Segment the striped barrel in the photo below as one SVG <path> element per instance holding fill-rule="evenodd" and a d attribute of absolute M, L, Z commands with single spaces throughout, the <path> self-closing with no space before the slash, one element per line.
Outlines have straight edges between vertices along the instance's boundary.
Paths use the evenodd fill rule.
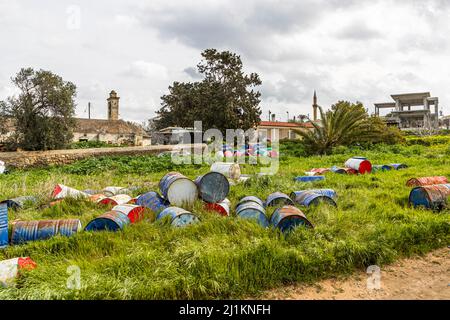
<path fill-rule="evenodd" d="M 445 184 L 449 183 L 448 179 L 444 176 L 432 176 L 434 177 L 429 177 L 413 178 L 408 180 L 406 184 L 406 185 L 411 187 L 414 186 L 423 186 L 439 184 Z"/>
<path fill-rule="evenodd" d="M 389 165 L 374 165 L 372 166 L 372 170 L 373 172 L 382 171 L 389 171 L 394 167 L 392 167 Z"/>
<path fill-rule="evenodd" d="M 214 172 L 218 172 L 224 175 L 228 178 L 235 180 L 240 178 L 241 172 L 239 164 L 235 163 L 221 162 L 216 162 L 216 163 L 211 164 L 210 171 Z"/>
<path fill-rule="evenodd" d="M 313 182 L 325 180 L 325 177 L 323 176 L 299 176 L 293 179 L 296 181 L 299 182 Z"/>
<path fill-rule="evenodd" d="M 86 231 L 100 231 L 104 230 L 115 231 L 122 230 L 124 226 L 130 224 L 130 219 L 124 213 L 117 211 L 109 211 L 90 221 L 85 228 Z"/>
<path fill-rule="evenodd" d="M 27 203 L 34 204 L 37 202 L 37 198 L 33 196 L 20 196 L 22 197 L 18 197 L 10 199 L 9 199 L 2 201 L 2 203 L 6 203 L 8 207 L 8 208 L 19 209 L 23 208 L 23 206 Z"/>
<path fill-rule="evenodd" d="M 397 164 L 389 164 L 389 166 L 396 170 L 398 170 L 407 168 L 409 167 L 405 164 L 403 164 L 399 163 L 401 164 L 395 163 Z"/>
<path fill-rule="evenodd" d="M 304 226 L 313 228 L 312 223 L 308 220 L 303 212 L 294 206 L 285 206 L 276 209 L 270 218 L 270 222 L 272 226 L 279 229 L 283 232 L 288 232 L 296 227 L 300 226 Z"/>
<path fill-rule="evenodd" d="M 256 202 L 252 201 L 242 201 L 237 205 L 236 210 L 236 214 L 239 218 L 250 219 L 255 221 L 263 227 L 267 227 L 269 223 L 266 214 L 264 207 Z"/>
<path fill-rule="evenodd" d="M 0 203 L 0 248 L 5 247 L 8 245 L 9 236 L 8 235 L 8 207 L 6 203 Z"/>
<path fill-rule="evenodd" d="M 416 187 L 411 190 L 409 197 L 409 202 L 413 207 L 417 207 L 422 206 L 429 209 L 441 209 L 448 205 L 448 203 L 450 196 L 450 184 L 438 184 L 436 185 L 432 185 Z"/>
<path fill-rule="evenodd" d="M 156 219 L 159 220 L 163 219 L 165 217 L 170 217 L 170 224 L 175 227 L 184 227 L 198 222 L 199 220 L 197 216 L 190 212 L 184 209 L 177 207 L 168 207 L 159 213 Z"/>
<path fill-rule="evenodd" d="M 123 204 L 121 205 L 117 205 L 112 208 L 112 211 L 118 211 L 124 214 L 129 218 L 130 222 L 131 223 L 135 223 L 140 221 L 143 220 L 144 216 L 144 212 L 145 208 L 144 207 L 132 204 Z"/>
<path fill-rule="evenodd" d="M 68 197 L 77 198 L 84 198 L 89 196 L 88 194 L 82 191 L 60 184 L 59 184 L 54 187 L 54 188 L 52 192 L 51 197 L 56 200 Z"/>
<path fill-rule="evenodd" d="M 80 231 L 82 227 L 79 219 L 64 219 L 62 220 L 43 220 L 23 221 L 19 221 L 14 224 L 12 229 L 11 240 L 11 244 L 18 244 L 32 241 L 48 239 L 57 235 L 70 236 Z"/>
<path fill-rule="evenodd" d="M 371 173 L 372 167 L 372 165 L 370 161 L 363 157 L 355 157 L 348 159 L 345 163 L 345 167 L 348 168 L 356 170 L 359 174 Z"/>
<path fill-rule="evenodd" d="M 275 193 L 271 193 L 267 198 L 265 204 L 266 207 L 272 206 L 289 205 L 295 205 L 290 197 L 284 193 L 280 192 L 273 192 Z"/>
<path fill-rule="evenodd" d="M 159 182 L 159 186 L 161 193 L 165 199 L 169 201 L 172 205 L 177 206 L 189 205 L 193 204 L 198 197 L 198 190 L 196 184 L 191 180 L 186 177 L 180 173 L 176 172 L 170 172 L 163 177 Z"/>
<path fill-rule="evenodd" d="M 331 205 L 336 206 L 335 197 L 336 199 L 336 194 L 334 190 L 330 189 L 316 189 L 314 190 L 293 191 L 291 194 L 291 198 L 295 200 L 295 202 L 300 205 L 308 207 L 313 205 L 317 205 L 320 203 L 326 203 Z"/>
<path fill-rule="evenodd" d="M 150 191 L 138 197 L 135 204 L 141 206 L 148 208 L 154 212 L 154 213 L 158 213 L 167 208 L 170 204 L 167 200 L 163 199 L 157 192 Z"/>
<path fill-rule="evenodd" d="M 205 203 L 205 208 L 210 211 L 214 211 L 218 213 L 223 216 L 229 216 L 230 214 L 230 202 L 226 197 L 224 200 L 218 203 Z"/>
<path fill-rule="evenodd" d="M 210 203 L 217 203 L 222 201 L 226 198 L 228 194 L 230 189 L 230 185 L 228 180 L 222 173 L 216 172 L 210 172 L 206 174 L 197 177 L 194 181 L 198 188 L 199 197 L 204 201 Z"/>
<path fill-rule="evenodd" d="M 116 195 L 104 198 L 99 200 L 98 203 L 106 205 L 114 205 L 112 206 L 125 204 L 127 203 L 132 199 L 131 196 L 124 194 L 120 194 Z"/>

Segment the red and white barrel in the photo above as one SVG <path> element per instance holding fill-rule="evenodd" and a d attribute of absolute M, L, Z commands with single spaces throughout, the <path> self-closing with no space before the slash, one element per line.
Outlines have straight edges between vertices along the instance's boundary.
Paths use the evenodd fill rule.
<path fill-rule="evenodd" d="M 239 179 L 241 174 L 241 172 L 239 164 L 235 163 L 221 162 L 216 162 L 211 165 L 210 171 L 222 173 L 224 175 L 228 178 L 235 180 Z"/>
<path fill-rule="evenodd" d="M 97 203 L 106 198 L 107 198 L 107 196 L 103 194 L 94 194 L 89 196 L 89 200 L 92 202 Z"/>
<path fill-rule="evenodd" d="M 109 197 L 120 194 L 123 193 L 121 194 L 125 193 L 120 191 L 125 188 L 121 187 L 113 186 L 107 186 L 109 187 L 105 187 L 101 192 L 107 196 L 108 197 Z"/>
<path fill-rule="evenodd" d="M 131 197 L 131 196 L 124 194 L 121 194 L 109 197 L 108 197 L 101 199 L 98 203 L 104 204 L 107 205 L 120 205 L 128 203 L 132 198 Z"/>
<path fill-rule="evenodd" d="M 172 206 L 178 206 L 189 205 L 193 204 L 198 197 L 198 189 L 196 184 L 191 180 L 180 173 L 176 172 L 169 172 L 160 180 L 159 185 L 160 190 L 164 198 L 169 201 Z"/>
<path fill-rule="evenodd" d="M 345 163 L 345 167 L 348 168 L 356 170 L 359 174 L 371 173 L 372 169 L 372 165 L 371 162 L 364 158 L 363 158 L 357 157 L 359 158 L 352 158 L 348 159 Z"/>
<path fill-rule="evenodd" d="M 218 213 L 223 216 L 229 216 L 230 214 L 230 210 L 231 202 L 226 197 L 222 202 L 216 203 L 205 203 L 205 208 L 210 211 L 214 211 Z"/>
<path fill-rule="evenodd" d="M 68 197 L 76 198 L 87 197 L 90 195 L 86 193 L 78 190 L 61 184 L 57 184 L 53 189 L 51 197 L 56 200 L 58 199 L 62 199 Z"/>
<path fill-rule="evenodd" d="M 27 257 L 17 257 L 19 258 L 14 258 L 6 260 L 0 261 L 0 286 L 6 287 L 12 285 L 14 281 L 18 275 L 20 270 L 30 270 L 35 269 L 37 265 L 31 258 Z"/>
<path fill-rule="evenodd" d="M 145 208 L 141 206 L 130 204 L 124 204 L 120 205 L 117 205 L 112 208 L 112 211 L 118 211 L 128 216 L 129 219 L 131 223 L 135 223 L 140 221 L 143 220 L 144 216 L 144 212 Z"/>

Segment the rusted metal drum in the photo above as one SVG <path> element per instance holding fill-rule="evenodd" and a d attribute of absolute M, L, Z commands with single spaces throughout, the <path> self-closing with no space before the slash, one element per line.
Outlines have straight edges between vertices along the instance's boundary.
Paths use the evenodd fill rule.
<path fill-rule="evenodd" d="M 167 208 L 170 204 L 168 201 L 163 198 L 156 192 L 150 191 L 138 197 L 135 204 L 141 206 L 148 208 L 154 212 L 154 213 L 158 213 Z"/>
<path fill-rule="evenodd" d="M 50 238 L 57 235 L 70 236 L 80 231 L 82 227 L 80 220 L 76 219 L 65 219 L 61 220 L 43 220 L 23 221 L 19 221 L 14 224 L 12 228 L 11 241 L 12 244 L 18 244 L 30 241 L 42 240 Z"/>
<path fill-rule="evenodd" d="M 294 205 L 294 203 L 290 197 L 286 194 L 281 192 L 274 192 L 267 197 L 265 204 L 266 207 L 272 206 L 289 205 Z"/>
<path fill-rule="evenodd" d="M 436 209 L 440 210 L 448 205 L 450 196 L 450 184 L 438 184 L 436 185 L 432 185 L 416 187 L 411 190 L 409 197 L 409 201 L 412 206 L 417 207 L 422 206 L 429 209 Z"/>
<path fill-rule="evenodd" d="M 283 232 L 288 232 L 295 228 L 295 227 L 302 226 L 313 228 L 312 223 L 307 219 L 305 214 L 300 210 L 294 206 L 283 206 L 283 207 L 276 209 L 272 215 L 270 221 L 271 225 L 279 229 Z"/>
<path fill-rule="evenodd" d="M 326 173 L 332 171 L 328 168 L 314 168 L 309 171 L 314 173 L 314 175 L 322 175 Z"/>
<path fill-rule="evenodd" d="M 449 183 L 448 179 L 444 176 L 432 176 L 434 177 L 429 177 L 413 178 L 407 181 L 406 185 L 411 187 L 414 186 L 423 186 L 439 184 L 445 184 Z"/>
<path fill-rule="evenodd" d="M 37 202 L 37 198 L 33 196 L 20 196 L 22 197 L 18 197 L 10 199 L 5 200 L 0 203 L 6 203 L 8 207 L 8 208 L 19 209 L 23 208 L 23 206 L 27 203 L 34 204 Z"/>
<path fill-rule="evenodd" d="M 137 196 L 133 198 L 131 198 L 131 200 L 126 203 L 129 204 L 136 204 L 136 202 L 140 195 Z"/>
<path fill-rule="evenodd" d="M 217 172 L 221 173 L 228 178 L 235 180 L 239 179 L 241 172 L 239 164 L 235 163 L 221 162 L 216 162 L 211 165 L 210 171 Z"/>
<path fill-rule="evenodd" d="M 269 223 L 268 219 L 267 219 L 265 210 L 263 206 L 258 203 L 254 201 L 244 201 L 242 199 L 236 208 L 236 214 L 239 218 L 250 219 L 255 221 L 263 227 L 267 227 Z"/>
<path fill-rule="evenodd" d="M 197 177 L 194 181 L 198 188 L 198 193 L 200 198 L 204 201 L 210 203 L 217 203 L 222 201 L 226 198 L 228 194 L 230 189 L 230 185 L 228 179 L 222 174 L 218 172 L 208 172 L 207 174 Z"/>
<path fill-rule="evenodd" d="M 106 198 L 107 198 L 107 196 L 103 194 L 92 194 L 94 195 L 90 195 L 89 198 L 90 201 L 93 202 L 97 203 Z"/>
<path fill-rule="evenodd" d="M 373 165 L 372 167 L 372 171 L 374 172 L 383 171 L 389 171 L 393 168 L 389 165 Z"/>
<path fill-rule="evenodd" d="M 94 219 L 89 222 L 85 229 L 87 231 L 99 231 L 104 230 L 115 231 L 122 230 L 124 226 L 130 224 L 130 220 L 127 215 L 121 212 L 117 211 L 109 211 Z"/>
<path fill-rule="evenodd" d="M 8 208 L 6 203 L 0 203 L 0 248 L 7 247 L 9 238 L 8 233 Z"/>
<path fill-rule="evenodd" d="M 61 184 L 57 184 L 54 188 L 51 195 L 53 199 L 60 199 L 68 197 L 77 198 L 83 197 L 87 197 L 90 196 L 86 193 L 70 187 Z"/>
<path fill-rule="evenodd" d="M 102 193 L 109 197 L 120 194 L 124 194 L 125 193 L 120 191 L 123 189 L 124 189 L 124 187 L 110 186 L 106 187 L 100 192 Z"/>
<path fill-rule="evenodd" d="M 335 197 L 336 199 L 336 192 L 331 189 L 314 189 L 316 190 L 311 190 L 293 191 L 291 194 L 291 198 L 295 200 L 297 204 L 307 207 L 320 204 L 320 203 L 324 203 L 336 206 Z"/>
<path fill-rule="evenodd" d="M 258 204 L 262 207 L 264 208 L 264 202 L 259 198 L 255 196 L 247 196 L 240 199 L 238 205 L 236 207 L 244 203 L 249 202 L 254 202 Z"/>
<path fill-rule="evenodd" d="M 164 198 L 169 201 L 171 205 L 178 206 L 189 205 L 193 204 L 198 197 L 198 192 L 197 185 L 191 180 L 186 177 L 180 173 L 176 172 L 170 172 L 161 179 L 159 183 L 159 187 Z"/>
<path fill-rule="evenodd" d="M 398 170 L 407 168 L 409 167 L 405 164 L 401 164 L 401 163 L 399 164 L 389 164 L 389 166 L 396 170 Z"/>
<path fill-rule="evenodd" d="M 184 209 L 177 207 L 168 207 L 159 213 L 156 218 L 158 220 L 162 219 L 167 216 L 169 216 L 171 221 L 171 225 L 175 227 L 183 227 L 199 222 L 199 220 L 197 216 L 190 212 Z"/>
<path fill-rule="evenodd" d="M 131 223 L 135 223 L 140 221 L 143 220 L 145 207 L 140 206 L 131 204 L 124 204 L 120 205 L 117 205 L 112 208 L 112 211 L 118 211 L 126 215 L 129 219 Z"/>
<path fill-rule="evenodd" d="M 229 216 L 230 214 L 230 207 L 231 203 L 230 202 L 226 197 L 222 202 L 218 203 L 205 203 L 205 208 L 210 211 L 214 211 L 218 213 L 223 216 Z"/>
<path fill-rule="evenodd" d="M 299 176 L 293 179 L 296 181 L 299 182 L 313 182 L 325 180 L 325 177 L 323 176 Z"/>
<path fill-rule="evenodd" d="M 372 165 L 370 161 L 363 157 L 354 157 L 349 159 L 345 162 L 345 166 L 346 168 L 350 168 L 356 170 L 359 174 L 371 173 L 372 167 Z"/>
<path fill-rule="evenodd" d="M 98 202 L 98 203 L 106 205 L 119 205 L 128 203 L 131 199 L 131 198 L 129 195 L 123 194 L 113 196 L 104 198 L 99 201 Z"/>
<path fill-rule="evenodd" d="M 358 171 L 352 168 L 343 168 L 343 170 L 344 170 L 346 174 L 351 175 L 357 175 L 358 173 Z"/>
<path fill-rule="evenodd" d="M 344 168 L 336 167 L 338 166 L 334 166 L 330 168 L 331 171 L 338 174 L 346 174 L 346 172 Z"/>

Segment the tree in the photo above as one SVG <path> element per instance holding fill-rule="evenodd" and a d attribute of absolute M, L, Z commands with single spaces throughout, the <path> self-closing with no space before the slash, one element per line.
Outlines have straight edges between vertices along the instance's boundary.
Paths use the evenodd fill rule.
<path fill-rule="evenodd" d="M 12 80 L 13 84 L 17 86 L 20 92 L 17 96 L 13 96 L 4 101 L 0 105 L 1 121 L 0 125 L 4 132 L 8 121 L 13 123 L 15 129 L 6 142 L 8 149 L 21 148 L 25 150 L 39 150 L 60 149 L 66 147 L 73 137 L 72 131 L 76 124 L 74 117 L 75 107 L 74 97 L 76 96 L 76 87 L 73 83 L 64 81 L 61 77 L 49 71 L 42 70 L 36 71 L 31 68 L 22 68 Z"/>
<path fill-rule="evenodd" d="M 241 58 L 237 55 L 228 51 L 219 52 L 214 49 L 208 49 L 201 53 L 203 59 L 197 66 L 198 72 L 205 77 L 202 81 L 190 83 L 175 82 L 169 88 L 169 94 L 161 96 L 162 106 L 157 113 L 156 125 L 158 129 L 170 126 L 192 127 L 195 121 L 202 121 L 203 129 L 216 128 L 225 133 L 225 129 L 241 129 L 245 130 L 256 126 L 260 121 L 261 111 L 259 107 L 260 99 L 260 93 L 254 89 L 262 83 L 257 73 L 244 74 Z"/>
<path fill-rule="evenodd" d="M 354 104 L 344 101 L 340 101 L 335 104 L 326 112 L 319 106 L 321 117 L 320 123 L 310 122 L 313 126 L 313 130 L 295 130 L 303 139 L 303 144 L 311 153 L 324 154 L 330 153 L 333 147 L 341 145 L 351 145 L 357 143 L 375 143 L 380 142 L 395 143 L 402 139 L 401 133 L 394 132 L 394 129 L 388 129 L 382 120 L 377 117 L 369 117 L 369 116 L 361 103 Z"/>

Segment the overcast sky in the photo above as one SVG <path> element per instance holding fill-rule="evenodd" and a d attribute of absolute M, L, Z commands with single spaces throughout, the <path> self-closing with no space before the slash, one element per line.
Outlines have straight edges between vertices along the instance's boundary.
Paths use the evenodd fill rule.
<path fill-rule="evenodd" d="M 219 1 L 159 0 L 144 1 L 134 0 L 120 1 L 0 0 L 0 101 L 15 92 L 9 79 L 23 66 L 51 70 L 78 86 L 77 117 L 87 117 L 86 109 L 88 101 L 92 102 L 92 118 L 106 118 L 106 99 L 113 88 L 120 96 L 120 118 L 141 122 L 153 116 L 160 105 L 160 98 L 173 81 L 194 81 L 201 51 L 207 48 L 232 51 L 240 54 L 247 72 L 257 72 L 261 78 L 263 120 L 267 119 L 269 110 L 277 114 L 277 120 L 286 120 L 286 115 L 312 114 L 311 106 L 313 91 L 317 90 L 319 105 L 326 107 L 339 100 L 361 101 L 373 112 L 373 103 L 390 101 L 390 94 L 429 91 L 440 98 L 440 105 L 445 114 L 450 114 L 450 0 L 415 1 L 313 0 L 282 1 L 262 0 Z"/>

